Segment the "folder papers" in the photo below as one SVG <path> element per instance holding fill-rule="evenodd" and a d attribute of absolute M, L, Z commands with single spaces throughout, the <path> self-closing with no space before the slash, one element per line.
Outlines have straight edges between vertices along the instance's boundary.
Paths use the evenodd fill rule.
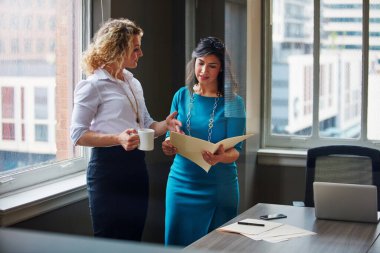
<path fill-rule="evenodd" d="M 256 240 L 263 240 L 268 242 L 275 243 L 288 240 L 293 238 L 310 235 L 315 235 L 316 233 L 293 226 L 275 222 L 253 219 L 244 219 L 243 222 L 254 223 L 260 223 L 265 225 L 263 226 L 255 226 L 239 225 L 237 222 L 217 229 L 219 231 L 238 233 L 243 235 L 251 239 Z"/>
<path fill-rule="evenodd" d="M 281 223 L 271 222 L 262 220 L 252 219 L 245 219 L 241 221 L 243 222 L 252 223 L 257 223 L 264 224 L 264 226 L 253 226 L 241 225 L 237 223 L 238 222 L 222 227 L 218 228 L 217 230 L 221 231 L 230 232 L 236 233 L 253 235 L 257 235 L 262 233 L 273 229 L 282 225 Z"/>
<path fill-rule="evenodd" d="M 250 134 L 228 138 L 227 138 L 215 144 L 201 139 L 178 133 L 174 132 L 170 132 L 170 140 L 172 144 L 176 147 L 178 151 L 177 153 L 187 158 L 195 163 L 208 172 L 211 166 L 203 159 L 202 154 L 203 151 L 208 151 L 212 153 L 216 153 L 215 152 L 222 143 L 225 150 L 234 147 L 238 143 L 245 140 L 254 134 Z"/>

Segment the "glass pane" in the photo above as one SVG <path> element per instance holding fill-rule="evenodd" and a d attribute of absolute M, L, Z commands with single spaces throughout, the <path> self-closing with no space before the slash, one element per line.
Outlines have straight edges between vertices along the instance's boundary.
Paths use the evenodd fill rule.
<path fill-rule="evenodd" d="M 35 126 L 35 140 L 38 141 L 43 142 L 47 142 L 48 140 L 48 127 L 47 125 L 37 124 Z"/>
<path fill-rule="evenodd" d="M 233 76 L 228 76 L 228 71 L 224 71 L 225 77 L 225 88 L 226 96 L 232 92 L 231 81 L 233 80 L 238 83 L 236 92 L 246 101 L 246 60 L 247 52 L 246 47 L 247 21 L 246 14 L 247 10 L 246 1 L 225 1 L 225 38 L 224 43 L 231 61 L 229 63 L 231 71 Z M 233 103 L 225 103 L 225 117 L 239 117 L 241 111 L 237 110 Z M 237 36 L 241 39 L 236 40 Z"/>
<path fill-rule="evenodd" d="M 14 124 L 10 123 L 3 123 L 2 126 L 2 139 L 5 140 L 15 140 L 15 131 Z"/>
<path fill-rule="evenodd" d="M 370 0 L 370 13 L 369 36 L 369 65 L 368 88 L 368 125 L 367 134 L 368 139 L 375 140 L 380 140 L 380 119 L 379 115 L 376 115 L 379 110 L 380 106 L 380 101 L 379 97 L 380 91 L 380 0 Z"/>
<path fill-rule="evenodd" d="M 271 128 L 272 134 L 284 135 L 310 136 L 312 131 L 313 83 L 313 29 L 314 25 L 313 20 L 313 0 L 294 1 L 285 0 L 274 0 L 272 16 L 273 17 L 272 28 L 272 70 L 271 77 L 272 81 L 271 114 Z"/>
<path fill-rule="evenodd" d="M 81 149 L 73 147 L 69 137 L 69 125 L 72 108 L 72 92 L 74 84 L 79 80 L 80 74 L 78 61 L 81 51 L 82 1 L 74 0 L 13 0 L 11 1 L 0 1 L 0 81 L 1 100 L 0 131 L 2 135 L 0 142 L 0 174 L 13 170 L 19 170 L 43 164 L 47 164 L 72 158 L 82 156 Z"/>
<path fill-rule="evenodd" d="M 47 92 L 47 88 L 35 88 L 35 118 L 38 119 L 47 119 L 48 117 L 48 107 Z"/>
<path fill-rule="evenodd" d="M 361 111 L 362 61 L 362 1 L 349 1 L 321 0 L 320 36 L 321 40 L 320 49 L 320 75 L 319 118 L 319 129 L 321 137 L 346 138 L 359 138 L 361 130 Z"/>
<path fill-rule="evenodd" d="M 14 88 L 12 87 L 3 87 L 1 88 L 2 98 L 2 118 L 9 118 L 13 119 L 14 117 Z"/>

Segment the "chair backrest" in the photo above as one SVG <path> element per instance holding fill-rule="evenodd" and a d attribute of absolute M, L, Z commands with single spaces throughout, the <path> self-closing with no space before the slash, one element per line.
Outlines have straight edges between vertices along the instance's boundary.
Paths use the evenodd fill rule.
<path fill-rule="evenodd" d="M 378 210 L 380 210 L 380 150 L 366 147 L 346 145 L 332 145 L 330 146 L 323 146 L 309 149 L 307 153 L 306 184 L 305 198 L 304 205 L 310 207 L 314 207 L 313 192 L 313 181 L 326 182 L 346 183 L 359 184 L 371 184 L 377 186 L 378 196 Z"/>

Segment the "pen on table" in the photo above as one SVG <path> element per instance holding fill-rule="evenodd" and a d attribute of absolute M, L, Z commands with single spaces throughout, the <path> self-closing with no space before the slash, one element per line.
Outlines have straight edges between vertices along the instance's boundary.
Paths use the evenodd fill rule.
<path fill-rule="evenodd" d="M 265 226 L 265 224 L 259 223 L 254 223 L 248 222 L 238 221 L 237 223 L 240 225 L 244 225 L 259 226 Z"/>

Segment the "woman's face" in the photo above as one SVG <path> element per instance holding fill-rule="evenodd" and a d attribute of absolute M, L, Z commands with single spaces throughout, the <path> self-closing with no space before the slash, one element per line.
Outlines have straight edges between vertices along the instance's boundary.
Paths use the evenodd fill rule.
<path fill-rule="evenodd" d="M 206 56 L 197 58 L 195 62 L 195 75 L 199 83 L 199 84 L 206 85 L 216 85 L 216 87 L 218 83 L 217 78 L 221 70 L 221 63 L 218 57 L 214 55 L 208 55 Z"/>
<path fill-rule="evenodd" d="M 132 51 L 130 55 L 126 55 L 124 59 L 123 66 L 123 68 L 127 68 L 132 69 L 137 67 L 139 58 L 143 56 L 143 53 L 141 49 L 141 36 L 137 35 L 133 36 Z"/>

